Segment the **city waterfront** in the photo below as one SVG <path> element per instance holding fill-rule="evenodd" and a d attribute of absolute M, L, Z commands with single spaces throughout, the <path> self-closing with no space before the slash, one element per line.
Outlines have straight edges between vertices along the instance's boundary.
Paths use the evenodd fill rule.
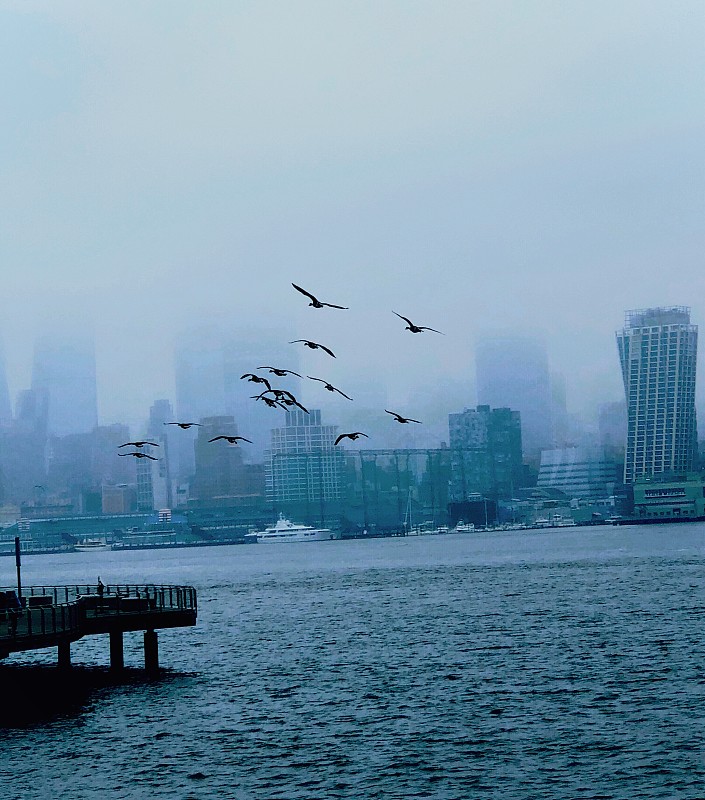
<path fill-rule="evenodd" d="M 161 641 L 162 677 L 154 682 L 142 674 L 141 636 L 125 636 L 126 677 L 118 683 L 108 678 L 108 637 L 91 637 L 73 645 L 74 682 L 43 716 L 22 717 L 47 681 L 55 680 L 55 649 L 11 658 L 0 666 L 5 686 L 22 686 L 22 692 L 5 692 L 0 775 L 7 800 L 71 795 L 83 798 L 389 798 L 616 798 L 701 798 L 705 774 L 702 697 L 705 682 L 702 629 L 705 602 L 705 524 L 579 528 L 239 547 L 193 548 L 189 550 L 76 553 L 70 559 L 47 555 L 25 559 L 24 582 L 64 584 L 101 579 L 107 583 L 188 583 L 199 591 L 198 627 L 173 631 Z M 3 584 L 12 584 L 12 563 L 4 559 Z"/>

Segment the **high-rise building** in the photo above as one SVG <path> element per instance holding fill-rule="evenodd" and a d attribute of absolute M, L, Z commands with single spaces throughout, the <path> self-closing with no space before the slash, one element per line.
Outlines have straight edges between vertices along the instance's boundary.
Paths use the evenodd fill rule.
<path fill-rule="evenodd" d="M 174 435 L 184 432 L 172 426 L 166 426 L 167 423 L 174 421 L 173 409 L 168 399 L 158 399 L 150 407 L 146 438 L 158 445 L 158 448 L 149 448 L 150 454 L 159 459 L 155 461 L 148 459 L 138 459 L 137 464 L 137 501 L 139 510 L 156 510 L 171 509 L 173 505 L 173 491 L 171 473 L 171 454 Z"/>
<path fill-rule="evenodd" d="M 77 335 L 73 336 L 57 332 L 49 336 L 40 337 L 35 344 L 31 384 L 33 391 L 44 393 L 47 399 L 48 434 L 59 436 L 92 432 L 98 422 L 95 348 L 91 336 Z"/>
<path fill-rule="evenodd" d="M 613 494 L 616 480 L 616 466 L 614 461 L 608 458 L 600 448 L 580 447 L 565 447 L 542 451 L 537 485 L 541 488 L 550 488 L 562 490 L 569 498 L 605 498 Z"/>
<path fill-rule="evenodd" d="M 246 461 L 261 461 L 268 444 L 272 421 L 271 411 L 262 403 L 253 402 L 252 396 L 260 393 L 264 386 L 240 379 L 244 373 L 256 373 L 259 366 L 269 365 L 299 371 L 297 351 L 286 342 L 295 337 L 286 333 L 251 329 L 229 329 L 216 325 L 191 331 L 177 342 L 176 357 L 176 402 L 178 419 L 196 421 L 209 416 L 232 415 L 242 435 L 253 441 L 242 446 L 242 454 Z M 179 440 L 179 474 L 182 479 L 190 475 L 194 467 L 193 444 L 196 436 L 186 432 Z M 261 375 L 270 379 L 275 386 L 289 390 L 298 396 L 301 381 L 295 377 L 277 378 L 261 370 Z"/>
<path fill-rule="evenodd" d="M 693 469 L 697 455 L 697 431 L 695 405 L 696 362 L 697 350 L 697 326 L 690 324 L 690 308 L 683 306 L 676 306 L 627 311 L 625 317 L 625 327 L 616 334 L 627 405 L 627 435 L 624 472 L 624 483 L 632 483 L 638 478 L 661 473 L 685 473 Z"/>
<path fill-rule="evenodd" d="M 451 471 L 450 496 L 456 502 L 466 501 L 469 495 L 478 494 L 502 498 L 511 498 L 515 490 L 523 484 L 522 445 L 522 426 L 519 412 L 505 408 L 490 409 L 488 405 L 480 405 L 475 409 L 465 409 L 462 413 L 449 414 L 449 440 L 451 452 Z"/>
<path fill-rule="evenodd" d="M 267 452 L 265 462 L 266 499 L 276 502 L 307 503 L 314 501 L 336 501 L 340 499 L 344 464 L 344 452 L 334 445 L 338 427 L 333 425 L 322 425 L 320 409 L 312 409 L 307 414 L 296 407 L 286 413 L 285 427 L 271 430 L 271 449 Z"/>
<path fill-rule="evenodd" d="M 520 412 L 523 451 L 528 456 L 537 458 L 541 449 L 551 447 L 553 443 L 552 402 L 551 384 L 546 347 L 542 340 L 522 335 L 507 334 L 488 337 L 480 340 L 476 348 L 476 371 L 478 403 L 496 408 L 510 408 Z"/>
<path fill-rule="evenodd" d="M 210 441 L 219 436 L 238 436 L 238 428 L 233 417 L 229 415 L 202 418 L 195 446 L 195 474 L 191 492 L 193 499 L 202 505 L 212 503 L 242 504 L 262 496 L 261 469 L 253 470 L 251 465 L 244 463 L 241 444 L 231 444 L 224 440 Z"/>

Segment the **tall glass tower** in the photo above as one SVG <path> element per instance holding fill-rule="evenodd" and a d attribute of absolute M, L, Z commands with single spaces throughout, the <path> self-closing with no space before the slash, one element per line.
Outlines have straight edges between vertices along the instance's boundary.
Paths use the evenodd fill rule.
<path fill-rule="evenodd" d="M 625 327 L 616 334 L 626 396 L 628 420 L 624 475 L 625 484 L 640 478 L 660 473 L 683 473 L 693 469 L 697 453 L 697 436 L 695 402 L 697 339 L 698 327 L 690 324 L 690 307 L 676 306 L 627 311 L 625 315 Z"/>

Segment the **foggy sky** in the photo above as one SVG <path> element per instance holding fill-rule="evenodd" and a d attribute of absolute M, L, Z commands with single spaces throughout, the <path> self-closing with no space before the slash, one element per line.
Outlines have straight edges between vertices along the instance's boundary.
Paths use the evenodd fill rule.
<path fill-rule="evenodd" d="M 483 331 L 509 328 L 541 333 L 548 342 L 551 367 L 566 375 L 569 409 L 592 416 L 597 403 L 623 397 L 614 333 L 626 309 L 665 304 L 691 304 L 694 322 L 705 326 L 703 206 L 705 6 L 702 2 L 569 2 L 259 2 L 120 2 L 0 0 L 0 251 L 4 276 L 0 325 L 13 397 L 29 384 L 33 338 L 49 316 L 85 320 L 96 332 L 101 422 L 144 419 L 155 397 L 174 398 L 174 337 L 200 320 L 265 329 L 271 324 L 333 347 L 336 363 L 302 355 L 304 367 L 342 387 L 369 379 L 413 417 L 414 405 L 451 389 L 454 412 L 459 394 L 474 404 L 474 347 Z M 291 280 L 350 311 L 314 310 L 290 286 Z M 447 334 L 411 336 L 392 310 Z M 705 400 L 701 341 L 699 402 Z"/>

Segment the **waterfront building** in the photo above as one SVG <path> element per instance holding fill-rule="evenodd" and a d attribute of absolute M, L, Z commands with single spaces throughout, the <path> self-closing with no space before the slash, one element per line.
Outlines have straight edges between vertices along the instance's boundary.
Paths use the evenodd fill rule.
<path fill-rule="evenodd" d="M 689 473 L 678 476 L 658 476 L 639 478 L 633 484 L 633 492 L 634 506 L 633 517 L 642 522 L 662 522 L 684 520 L 705 519 L 705 478 L 699 473 Z"/>
<path fill-rule="evenodd" d="M 449 439 L 451 454 L 451 497 L 453 501 L 460 502 L 475 494 L 497 497 L 511 497 L 515 488 L 523 484 L 522 443 L 522 424 L 520 412 L 506 408 L 491 409 L 488 405 L 478 405 L 476 409 L 466 409 L 462 412 L 449 415 Z"/>
<path fill-rule="evenodd" d="M 524 454 L 537 460 L 541 449 L 553 446 L 552 407 L 555 403 L 553 399 L 546 346 L 542 340 L 526 335 L 502 334 L 481 339 L 476 348 L 476 371 L 478 403 L 496 408 L 510 407 L 520 413 L 522 444 Z"/>
<path fill-rule="evenodd" d="M 266 496 L 268 500 L 279 503 L 307 504 L 311 502 L 336 501 L 341 500 L 342 480 L 344 465 L 344 450 L 334 445 L 338 430 L 338 426 L 322 424 L 320 409 L 311 409 L 308 414 L 297 408 L 293 408 L 286 412 L 285 426 L 271 430 L 271 447 L 265 457 L 265 474 Z"/>
<path fill-rule="evenodd" d="M 560 489 L 568 498 L 604 498 L 613 495 L 616 479 L 616 465 L 599 448 L 579 447 L 565 447 L 542 451 L 537 486 L 541 488 Z"/>
<path fill-rule="evenodd" d="M 664 473 L 685 473 L 693 469 L 697 455 L 697 432 L 695 408 L 695 389 L 698 327 L 690 323 L 690 308 L 683 306 L 629 310 L 625 316 L 625 327 L 616 334 L 627 405 L 627 434 L 623 482 L 632 483 L 639 478 Z"/>

